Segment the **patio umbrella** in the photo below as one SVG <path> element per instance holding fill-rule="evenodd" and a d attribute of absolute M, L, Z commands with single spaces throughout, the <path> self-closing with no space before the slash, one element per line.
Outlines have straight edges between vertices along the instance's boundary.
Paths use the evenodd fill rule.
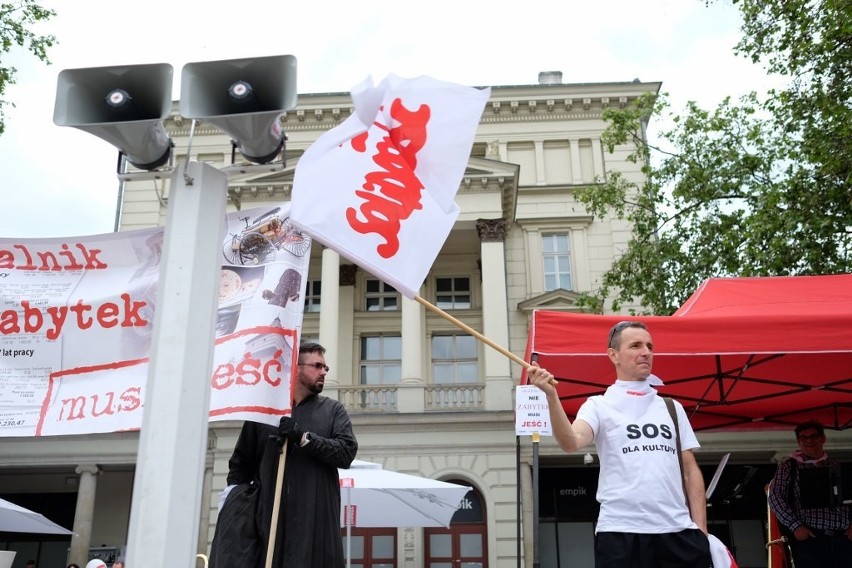
<path fill-rule="evenodd" d="M 7 532 L 23 533 L 46 534 L 72 534 L 72 532 L 51 521 L 42 515 L 19 506 L 3 499 L 0 499 L 0 533 Z"/>
<path fill-rule="evenodd" d="M 341 526 L 347 529 L 347 544 L 351 545 L 351 527 L 449 527 L 451 519 L 460 506 L 463 498 L 470 491 L 469 487 L 383 469 L 380 464 L 355 460 L 349 469 L 339 469 L 341 492 Z M 347 545 L 347 558 L 351 563 L 351 557 Z"/>
<path fill-rule="evenodd" d="M 355 460 L 349 469 L 339 469 L 341 489 L 341 526 L 374 527 L 449 527 L 452 517 L 461 504 L 462 499 L 470 489 L 469 487 L 383 469 L 380 464 Z"/>
<path fill-rule="evenodd" d="M 7 551 L 3 550 L 5 551 L 0 551 L 0 568 L 12 568 L 12 565 L 16 556 L 16 551 Z"/>

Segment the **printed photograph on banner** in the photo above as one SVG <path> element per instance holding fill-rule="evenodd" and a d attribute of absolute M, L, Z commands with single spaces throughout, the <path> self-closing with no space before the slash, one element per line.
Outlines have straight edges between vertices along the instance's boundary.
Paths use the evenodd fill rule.
<path fill-rule="evenodd" d="M 139 429 L 155 321 L 160 262 L 163 255 L 164 231 L 162 227 L 100 235 L 49 239 L 0 239 L 0 437 L 97 433 Z M 211 409 L 211 420 L 256 419 L 273 422 L 272 415 L 281 414 L 289 400 L 290 382 L 294 372 L 293 359 L 301 327 L 311 239 L 289 223 L 289 203 L 276 203 L 227 215 L 227 234 L 222 236 L 222 265 L 219 274 L 219 299 L 216 317 L 214 364 L 208 377 L 217 405 Z"/>
<path fill-rule="evenodd" d="M 254 209 L 229 216 L 227 232 L 222 247 L 224 263 L 234 266 L 255 266 L 281 260 L 287 260 L 287 256 L 301 258 L 310 253 L 310 237 L 295 227 L 289 218 L 289 203 L 286 207 L 278 206 L 267 209 Z"/>

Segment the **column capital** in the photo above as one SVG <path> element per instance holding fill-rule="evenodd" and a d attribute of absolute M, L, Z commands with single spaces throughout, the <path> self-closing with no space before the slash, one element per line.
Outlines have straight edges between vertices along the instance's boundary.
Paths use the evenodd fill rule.
<path fill-rule="evenodd" d="M 476 223 L 476 227 L 479 239 L 483 242 L 504 242 L 508 228 L 508 222 L 502 218 L 498 219 L 478 219 Z"/>
<path fill-rule="evenodd" d="M 75 472 L 79 475 L 86 473 L 97 475 L 103 472 L 97 464 L 81 464 L 75 467 Z"/>

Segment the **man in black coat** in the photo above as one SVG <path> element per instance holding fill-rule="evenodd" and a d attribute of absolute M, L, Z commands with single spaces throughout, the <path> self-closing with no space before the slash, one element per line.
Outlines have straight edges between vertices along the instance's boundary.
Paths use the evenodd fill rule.
<path fill-rule="evenodd" d="M 278 427 L 252 422 L 245 423 L 229 463 L 228 483 L 230 491 L 219 515 L 210 558 L 211 568 L 237 568 L 264 567 L 268 542 L 281 444 L 287 440 L 284 480 L 272 567 L 342 568 L 345 562 L 340 529 L 340 496 L 338 468 L 348 468 L 355 457 L 358 446 L 348 414 L 340 402 L 320 395 L 328 369 L 324 357 L 325 349 L 315 342 L 300 345 L 297 379 L 293 387 L 292 415 L 282 417 Z"/>

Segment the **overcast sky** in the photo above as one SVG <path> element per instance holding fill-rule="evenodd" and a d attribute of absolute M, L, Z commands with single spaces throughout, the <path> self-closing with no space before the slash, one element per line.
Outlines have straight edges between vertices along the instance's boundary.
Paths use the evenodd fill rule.
<path fill-rule="evenodd" d="M 118 184 L 115 174 L 117 151 L 109 143 L 75 128 L 55 126 L 52 121 L 58 73 L 64 69 L 147 63 L 170 63 L 174 69 L 173 99 L 179 97 L 181 68 L 190 62 L 290 54 L 297 58 L 299 93 L 346 92 L 371 75 L 376 83 L 392 72 L 405 78 L 422 75 L 472 86 L 535 84 L 540 71 L 562 71 L 564 83 L 627 81 L 661 81 L 677 109 L 694 99 L 706 107 L 715 105 L 726 95 L 737 95 L 766 84 L 762 69 L 732 53 L 739 36 L 740 17 L 728 0 L 720 0 L 706 8 L 704 0 L 610 0 L 606 2 L 547 0 L 519 4 L 474 0 L 408 2 L 401 0 L 298 2 L 246 0 L 226 3 L 192 0 L 149 0 L 132 4 L 101 0 L 42 0 L 42 5 L 56 9 L 57 16 L 38 30 L 56 35 L 58 43 L 49 53 L 53 65 L 47 66 L 19 50 L 4 60 L 18 68 L 17 82 L 5 96 L 17 106 L 7 109 L 6 132 L 0 138 L 3 197 L 0 207 L 0 237 L 39 237 L 89 235 L 113 231 Z"/>

